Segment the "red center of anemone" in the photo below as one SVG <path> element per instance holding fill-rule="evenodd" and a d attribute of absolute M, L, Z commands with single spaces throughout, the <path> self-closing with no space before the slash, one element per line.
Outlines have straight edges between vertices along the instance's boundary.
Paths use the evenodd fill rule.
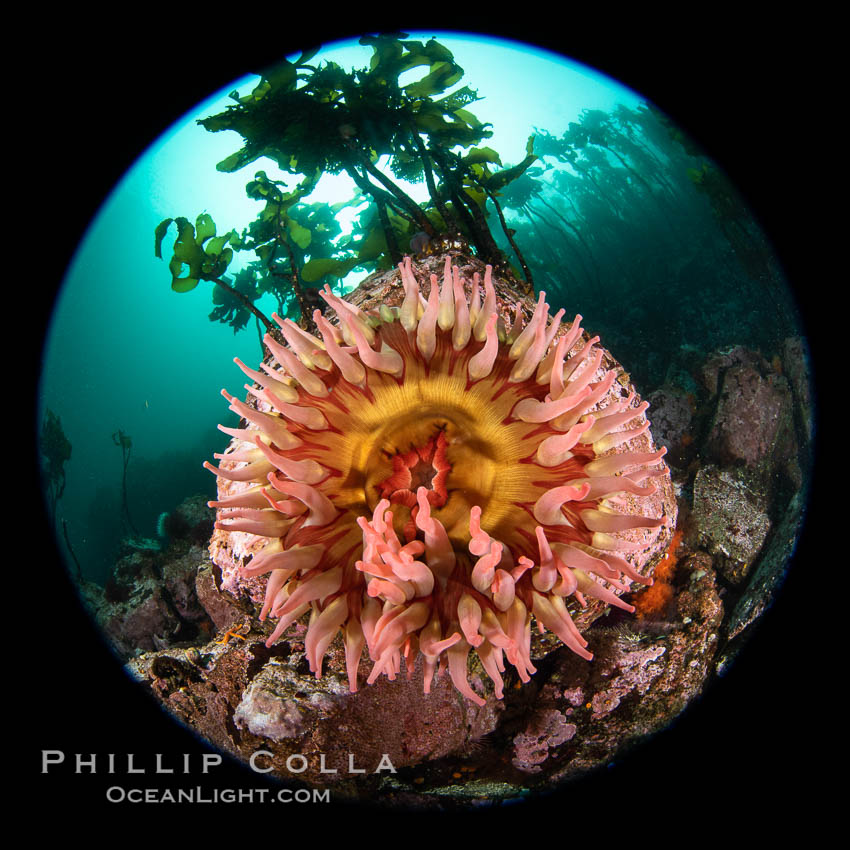
<path fill-rule="evenodd" d="M 391 457 L 393 473 L 377 485 L 381 496 L 394 504 L 401 504 L 413 509 L 417 506 L 417 492 L 421 486 L 426 489 L 429 504 L 434 507 L 442 507 L 448 499 L 446 483 L 451 467 L 446 454 L 448 443 L 444 430 L 440 429 L 438 433 L 425 442 L 422 446 L 412 448 L 408 451 L 398 452 Z"/>

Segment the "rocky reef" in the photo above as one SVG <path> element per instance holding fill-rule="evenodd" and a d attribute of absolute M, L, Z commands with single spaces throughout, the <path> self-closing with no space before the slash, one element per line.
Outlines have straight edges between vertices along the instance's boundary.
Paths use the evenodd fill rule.
<path fill-rule="evenodd" d="M 154 651 L 177 645 L 206 641 L 214 634 L 215 626 L 196 591 L 196 578 L 200 564 L 206 559 L 208 539 L 212 532 L 213 517 L 202 495 L 187 498 L 174 512 L 162 518 L 164 537 L 160 539 L 126 539 L 122 545 L 122 551 L 110 578 L 103 587 L 91 582 L 83 582 L 80 589 L 83 600 L 118 655 L 126 659 L 147 651 Z"/>
<path fill-rule="evenodd" d="M 460 696 L 445 675 L 436 679 L 429 695 L 422 693 L 421 669 L 349 693 L 341 642 L 332 643 L 321 680 L 309 673 L 304 647 L 305 623 L 296 624 L 270 649 L 264 645 L 272 626 L 257 619 L 255 601 L 229 593 L 206 549 L 214 513 L 200 498 L 187 501 L 176 513 L 168 545 L 159 551 L 134 548 L 121 559 L 107 588 L 84 587 L 84 594 L 131 675 L 173 715 L 218 748 L 244 760 L 260 749 L 275 775 L 333 789 L 340 797 L 407 806 L 448 808 L 527 796 L 607 764 L 670 724 L 726 670 L 781 586 L 805 514 L 813 421 L 803 341 L 789 337 L 772 360 L 739 347 L 714 352 L 684 351 L 661 385 L 648 394 L 655 439 L 667 447 L 679 508 L 678 526 L 664 558 L 655 566 L 655 583 L 628 595 L 636 614 L 608 608 L 584 632 L 594 657 L 590 664 L 545 636 L 534 639 L 532 657 L 538 672 L 524 685 L 508 671 L 503 700 L 490 693 L 481 708 Z M 295 775 L 291 755 L 306 758 L 308 769 Z M 485 673 L 472 667 L 469 682 L 480 690 Z M 380 769 L 387 757 L 395 771 Z"/>

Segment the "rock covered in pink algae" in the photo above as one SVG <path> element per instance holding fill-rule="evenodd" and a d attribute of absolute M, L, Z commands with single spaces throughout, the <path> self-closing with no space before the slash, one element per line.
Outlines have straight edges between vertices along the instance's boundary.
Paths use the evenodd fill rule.
<path fill-rule="evenodd" d="M 787 379 L 774 371 L 764 358 L 742 348 L 734 348 L 709 360 L 704 370 L 708 387 L 717 390 L 717 403 L 706 445 L 707 455 L 721 466 L 744 465 L 755 469 L 772 455 L 779 455 L 775 460 L 781 462 L 786 451 L 792 424 L 792 397 Z"/>
<path fill-rule="evenodd" d="M 576 734 L 577 728 L 573 723 L 569 723 L 567 716 L 557 709 L 544 709 L 534 715 L 525 730 L 514 737 L 512 764 L 519 770 L 529 773 L 536 773 L 542 770 L 541 765 L 557 747 L 569 740 Z"/>

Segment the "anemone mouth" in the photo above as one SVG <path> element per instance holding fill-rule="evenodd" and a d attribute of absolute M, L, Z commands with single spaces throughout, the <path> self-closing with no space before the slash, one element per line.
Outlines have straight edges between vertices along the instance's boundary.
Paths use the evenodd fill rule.
<path fill-rule="evenodd" d="M 373 662 L 369 683 L 382 673 L 394 679 L 404 657 L 410 671 L 418 653 L 425 657 L 425 691 L 435 673 L 447 665 L 454 684 L 469 700 L 484 703 L 467 682 L 467 656 L 473 648 L 501 698 L 506 659 L 529 681 L 531 616 L 579 655 L 591 656 L 565 605 L 568 596 L 584 606 L 589 596 L 632 611 L 618 596 L 633 581 L 649 583 L 627 559 L 629 552 L 651 545 L 671 517 L 640 516 L 637 508 L 658 490 L 652 479 L 668 474 L 660 452 L 628 452 L 631 442 L 647 431 L 646 405 L 615 384 L 616 372 L 604 369 L 597 338 L 583 339 L 579 319 L 561 326 L 562 310 L 550 319 L 543 292 L 527 324 L 518 309 L 509 327 L 501 316 L 488 266 L 483 283 L 475 275 L 469 300 L 457 269 L 446 260 L 442 288 L 433 274 L 427 301 L 423 299 L 409 259 L 399 269 L 406 296 L 401 306 L 367 313 L 325 290 L 323 296 L 340 320 L 336 326 L 314 313 L 321 340 L 278 318 L 287 346 L 265 338 L 278 366 L 263 364 L 261 373 L 238 364 L 252 380 L 253 406 L 224 394 L 249 427 L 223 430 L 234 438 L 234 450 L 219 456 L 219 491 L 217 533 L 254 536 L 264 542 L 240 571 L 243 576 L 268 575 L 261 616 L 279 620 L 268 642 L 277 641 L 292 622 L 310 611 L 306 649 L 311 668 L 320 677 L 323 656 L 335 634 L 342 630 L 351 691 L 357 690 L 359 660 L 365 645 Z"/>
<path fill-rule="evenodd" d="M 443 507 L 449 499 L 447 480 L 452 469 L 446 453 L 452 439 L 447 437 L 448 423 L 441 416 L 434 422 L 426 415 L 423 429 L 434 433 L 425 440 L 411 440 L 407 450 L 382 448 L 380 454 L 385 473 L 387 461 L 393 470 L 379 481 L 378 485 L 367 485 L 367 493 L 372 489 L 377 495 L 368 503 L 372 511 L 381 499 L 388 499 L 391 505 L 400 504 L 412 509 L 417 505 L 417 493 L 422 487 L 432 509 Z M 401 423 L 404 432 L 411 428 L 417 420 Z M 392 444 L 399 445 L 399 441 L 393 439 Z"/>

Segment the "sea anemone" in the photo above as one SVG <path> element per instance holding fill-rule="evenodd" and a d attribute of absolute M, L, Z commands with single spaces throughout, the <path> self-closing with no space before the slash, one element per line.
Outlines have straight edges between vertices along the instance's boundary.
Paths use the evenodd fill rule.
<path fill-rule="evenodd" d="M 473 703 L 485 703 L 468 682 L 468 656 L 473 649 L 501 699 L 506 659 L 525 683 L 536 670 L 532 662 L 532 619 L 585 659 L 593 657 L 570 612 L 594 599 L 632 612 L 633 608 L 618 597 L 634 582 L 652 583 L 635 565 L 671 524 L 653 480 L 669 474 L 661 451 L 635 451 L 633 445 L 651 446 L 645 412 L 620 369 L 605 369 L 598 337 L 587 338 L 578 317 L 562 325 L 563 309 L 551 317 L 542 291 L 527 323 L 520 303 L 506 322 L 505 302 L 496 295 L 491 266 L 467 282 L 446 257 L 442 283 L 431 273 L 428 299 L 423 298 L 409 257 L 398 267 L 404 292 L 400 306 L 363 310 L 325 288 L 321 295 L 339 319 L 335 325 L 318 311 L 312 316 L 322 339 L 275 315 L 286 344 L 265 336 L 271 357 L 256 371 L 235 360 L 253 384 L 245 386 L 253 398 L 245 403 L 222 391 L 244 428 L 218 427 L 234 439 L 217 467 L 204 464 L 219 476 L 217 536 L 251 540 L 252 546 L 233 545 L 242 579 L 268 575 L 260 615 L 278 620 L 266 644 L 272 646 L 294 622 L 309 612 L 304 654 L 317 678 L 330 643 L 341 630 L 350 691 L 357 691 L 359 662 L 365 646 L 373 663 L 366 682 L 399 674 L 403 655 L 408 672 L 422 654 L 425 693 L 445 666 L 455 687 Z M 647 503 L 662 516 L 640 516 Z"/>

